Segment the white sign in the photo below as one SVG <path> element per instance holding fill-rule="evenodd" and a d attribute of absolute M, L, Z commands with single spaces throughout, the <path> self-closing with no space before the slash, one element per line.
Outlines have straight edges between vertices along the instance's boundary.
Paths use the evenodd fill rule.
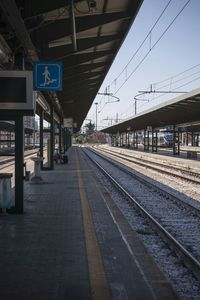
<path fill-rule="evenodd" d="M 64 118 L 63 123 L 65 128 L 72 128 L 73 126 L 73 118 Z"/>

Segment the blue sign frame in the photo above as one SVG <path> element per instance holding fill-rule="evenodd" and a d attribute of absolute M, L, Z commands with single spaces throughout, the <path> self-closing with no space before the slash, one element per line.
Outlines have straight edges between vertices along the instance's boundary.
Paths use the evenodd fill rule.
<path fill-rule="evenodd" d="M 51 91 L 58 91 L 62 90 L 62 64 L 61 62 L 49 61 L 37 61 L 39 62 L 34 62 L 33 81 L 34 90 Z"/>

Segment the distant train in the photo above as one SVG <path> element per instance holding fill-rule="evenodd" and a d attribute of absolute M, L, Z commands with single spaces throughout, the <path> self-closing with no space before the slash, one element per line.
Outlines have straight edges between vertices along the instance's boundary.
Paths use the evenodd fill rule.
<path fill-rule="evenodd" d="M 159 147 L 172 148 L 173 146 L 173 134 L 170 132 L 157 132 L 157 146 Z M 138 135 L 137 133 L 137 144 L 141 144 L 144 145 L 144 137 L 143 133 L 139 133 Z M 133 135 L 130 135 L 129 138 L 129 147 L 134 144 Z M 152 146 L 152 135 L 150 131 L 149 134 L 149 145 Z M 117 137 L 115 146 L 121 145 L 120 144 L 119 137 Z M 121 146 L 124 147 L 125 147 L 125 143 Z"/>
<path fill-rule="evenodd" d="M 158 146 L 163 147 L 172 147 L 173 143 L 173 135 L 172 133 L 164 132 L 160 132 L 162 133 L 158 133 Z"/>
<path fill-rule="evenodd" d="M 158 132 L 157 135 L 157 146 L 160 147 L 172 147 L 173 145 L 173 134 L 169 132 Z M 149 134 L 149 144 L 152 145 L 152 136 L 153 135 Z M 142 144 L 144 144 L 144 137 L 142 137 Z M 141 137 L 140 138 L 141 140 Z"/>

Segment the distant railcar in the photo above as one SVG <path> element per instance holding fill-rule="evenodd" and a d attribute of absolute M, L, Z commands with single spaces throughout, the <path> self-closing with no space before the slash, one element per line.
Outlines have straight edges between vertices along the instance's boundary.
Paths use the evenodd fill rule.
<path fill-rule="evenodd" d="M 163 133 L 158 133 L 158 146 L 163 147 L 172 147 L 173 143 L 173 135 L 172 133 L 168 133 L 162 132 Z"/>
<path fill-rule="evenodd" d="M 162 147 L 169 148 L 173 146 L 173 134 L 168 132 L 158 132 L 157 135 L 157 145 L 158 147 Z M 152 136 L 153 135 L 149 134 L 149 145 L 152 145 Z M 144 137 L 142 137 L 142 144 L 144 144 Z"/>

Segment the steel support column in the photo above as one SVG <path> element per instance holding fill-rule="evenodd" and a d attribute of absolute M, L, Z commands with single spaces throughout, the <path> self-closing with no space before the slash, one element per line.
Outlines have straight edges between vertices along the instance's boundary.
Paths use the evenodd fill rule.
<path fill-rule="evenodd" d="M 120 147 L 124 146 L 123 145 L 123 133 L 120 133 Z"/>
<path fill-rule="evenodd" d="M 149 131 L 144 130 L 144 151 L 149 151 Z"/>
<path fill-rule="evenodd" d="M 43 127 L 44 113 L 43 109 L 41 109 L 40 114 L 40 125 L 39 123 L 40 129 L 40 157 L 43 157 L 44 156 L 43 151 Z M 41 161 L 41 169 L 43 169 L 43 161 Z"/>
<path fill-rule="evenodd" d="M 138 149 L 138 136 L 137 132 L 134 131 L 133 134 L 133 147 L 134 149 Z"/>
<path fill-rule="evenodd" d="M 118 147 L 119 145 L 119 135 L 117 134 L 115 138 L 115 146 Z"/>
<path fill-rule="evenodd" d="M 179 131 L 177 130 L 176 129 L 174 125 L 173 132 L 173 153 L 174 155 L 178 155 L 180 154 L 180 150 L 179 135 Z"/>
<path fill-rule="evenodd" d="M 15 118 L 15 207 L 16 213 L 22 214 L 24 210 L 24 159 L 24 131 L 23 116 L 19 116 Z"/>
<path fill-rule="evenodd" d="M 68 148 L 67 147 L 67 128 L 64 128 L 63 134 L 64 144 L 64 154 L 66 152 Z"/>
<path fill-rule="evenodd" d="M 62 130 L 61 121 L 59 125 L 58 124 L 59 132 L 59 152 L 61 155 L 62 151 Z"/>
<path fill-rule="evenodd" d="M 158 144 L 158 135 L 157 131 L 154 131 L 154 129 L 152 129 L 152 152 L 157 152 Z"/>
<path fill-rule="evenodd" d="M 186 146 L 188 146 L 189 142 L 189 134 L 190 133 L 186 132 Z"/>
<path fill-rule="evenodd" d="M 52 170 L 54 169 L 54 165 L 53 154 L 55 146 L 55 138 L 54 140 L 55 134 L 54 117 L 54 110 L 53 105 L 51 102 L 50 109 L 50 165 L 49 169 Z"/>
<path fill-rule="evenodd" d="M 114 140 L 115 136 L 112 134 L 109 135 L 110 139 L 110 145 L 113 146 L 115 145 L 115 141 Z"/>

